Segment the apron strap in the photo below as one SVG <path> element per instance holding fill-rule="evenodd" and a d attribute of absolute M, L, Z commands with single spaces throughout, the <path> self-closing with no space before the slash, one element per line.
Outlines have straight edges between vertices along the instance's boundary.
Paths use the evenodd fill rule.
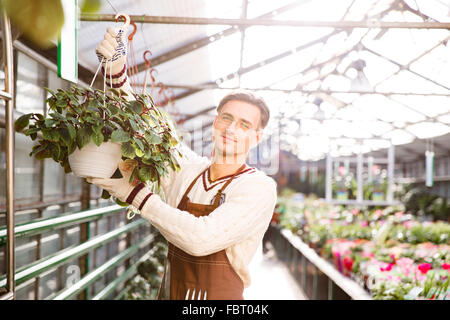
<path fill-rule="evenodd" d="M 203 173 L 207 170 L 208 170 L 209 167 L 208 167 L 200 173 L 191 183 L 188 188 L 185 192 L 181 200 L 181 202 L 186 198 L 190 191 L 193 187 L 200 176 L 202 176 Z"/>
<path fill-rule="evenodd" d="M 214 203 L 214 206 L 217 208 L 219 206 L 219 202 L 222 194 L 226 187 L 230 184 L 237 174 L 244 170 L 246 166 L 245 162 L 232 176 L 219 190 L 216 195 Z"/>

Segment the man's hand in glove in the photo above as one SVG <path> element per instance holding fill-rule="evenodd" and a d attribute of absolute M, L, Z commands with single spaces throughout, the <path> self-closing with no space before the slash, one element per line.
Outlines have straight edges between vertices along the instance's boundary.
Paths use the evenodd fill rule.
<path fill-rule="evenodd" d="M 125 203 L 127 198 L 135 186 L 139 184 L 139 180 L 135 179 L 132 183 L 129 182 L 131 174 L 134 168 L 138 163 L 134 160 L 128 159 L 119 163 L 119 169 L 123 177 L 119 179 L 91 178 L 86 178 L 87 182 L 94 184 L 103 189 L 107 191 L 113 196 L 120 200 Z"/>
<path fill-rule="evenodd" d="M 109 27 L 107 31 L 104 36 L 104 40 L 96 47 L 95 51 L 100 62 L 103 60 L 103 66 L 106 74 L 120 74 L 123 70 L 126 64 L 127 46 L 127 42 L 126 29 L 120 28 L 115 28 Z"/>

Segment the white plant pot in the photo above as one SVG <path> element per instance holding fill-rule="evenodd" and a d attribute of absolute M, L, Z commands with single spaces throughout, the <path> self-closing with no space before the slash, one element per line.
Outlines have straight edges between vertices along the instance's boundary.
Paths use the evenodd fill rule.
<path fill-rule="evenodd" d="M 110 178 L 116 170 L 121 159 L 121 143 L 104 142 L 99 146 L 95 145 L 92 141 L 90 143 L 81 149 L 76 148 L 74 152 L 70 155 L 68 157 L 69 164 L 74 174 L 75 175 L 81 177 Z"/>

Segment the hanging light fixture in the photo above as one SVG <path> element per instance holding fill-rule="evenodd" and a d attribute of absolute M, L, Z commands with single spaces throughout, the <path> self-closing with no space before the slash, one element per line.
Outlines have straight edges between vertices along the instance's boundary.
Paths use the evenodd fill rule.
<path fill-rule="evenodd" d="M 366 67 L 366 62 L 362 59 L 358 59 L 351 63 L 351 65 L 347 68 L 349 69 L 353 69 L 357 72 L 355 77 L 351 79 L 351 90 L 354 91 L 373 91 L 373 89 L 364 72 L 364 68 Z"/>

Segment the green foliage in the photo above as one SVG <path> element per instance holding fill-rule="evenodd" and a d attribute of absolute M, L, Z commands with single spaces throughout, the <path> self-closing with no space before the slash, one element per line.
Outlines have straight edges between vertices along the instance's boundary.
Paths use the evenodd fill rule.
<path fill-rule="evenodd" d="M 64 23 L 64 14 L 62 5 L 60 0 L 2 0 L 1 5 L 5 10 L 12 23 L 23 33 L 23 35 L 34 43 L 43 48 L 48 48 L 53 46 L 52 40 L 56 40 L 57 37 Z"/>
<path fill-rule="evenodd" d="M 162 176 L 167 174 L 169 166 L 175 170 L 180 169 L 173 152 L 180 154 L 176 149 L 179 139 L 171 124 L 169 117 L 158 109 L 149 95 L 139 94 L 134 94 L 134 100 L 128 101 L 124 98 L 125 92 L 109 89 L 106 94 L 100 90 L 72 86 L 69 90 L 58 89 L 55 93 L 47 88 L 51 95 L 47 100 L 50 109 L 47 117 L 37 113 L 25 114 L 15 121 L 15 131 L 21 132 L 37 141 L 30 154 L 40 160 L 47 158 L 51 158 L 65 169 L 66 174 L 71 172 L 67 157 L 77 148 L 82 149 L 91 141 L 98 146 L 104 142 L 110 141 L 122 144 L 122 159 L 134 159 L 138 163 L 130 178 L 130 182 L 136 178 L 143 182 L 151 181 L 159 183 Z M 113 177 L 121 177 L 118 169 Z M 109 197 L 104 191 L 102 197 Z"/>
<path fill-rule="evenodd" d="M 128 281 L 125 295 L 123 297 L 124 300 L 153 300 L 157 299 L 157 295 L 162 279 L 165 260 L 167 252 L 167 245 L 162 237 L 155 239 L 155 245 L 152 249 L 150 258 L 140 263 L 137 269 L 137 275 Z"/>

